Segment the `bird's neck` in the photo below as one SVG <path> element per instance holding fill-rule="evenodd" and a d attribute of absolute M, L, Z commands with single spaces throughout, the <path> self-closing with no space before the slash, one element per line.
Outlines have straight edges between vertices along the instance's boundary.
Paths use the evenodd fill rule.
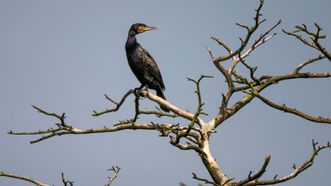
<path fill-rule="evenodd" d="M 126 44 L 125 46 L 127 50 L 135 48 L 138 44 L 136 38 L 134 34 L 132 34 L 129 32 Z"/>

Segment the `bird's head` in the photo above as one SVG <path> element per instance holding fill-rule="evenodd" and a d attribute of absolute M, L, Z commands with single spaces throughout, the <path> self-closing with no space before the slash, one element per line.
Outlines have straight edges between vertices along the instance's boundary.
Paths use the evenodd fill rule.
<path fill-rule="evenodd" d="M 155 27 L 151 27 L 146 25 L 142 23 L 136 23 L 132 25 L 129 31 L 129 34 L 135 35 L 151 30 L 156 30 L 159 28 Z"/>

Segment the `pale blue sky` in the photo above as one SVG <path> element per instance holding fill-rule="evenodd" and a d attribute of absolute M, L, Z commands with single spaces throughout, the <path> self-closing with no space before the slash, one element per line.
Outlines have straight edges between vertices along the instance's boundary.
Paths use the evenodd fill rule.
<path fill-rule="evenodd" d="M 75 181 L 76 186 L 104 185 L 109 174 L 106 170 L 113 165 L 123 167 L 114 185 L 164 186 L 177 185 L 182 181 L 192 186 L 199 184 L 192 177 L 192 171 L 200 176 L 209 178 L 199 157 L 193 152 L 181 151 L 168 143 L 168 138 L 160 138 L 156 132 L 129 131 L 107 134 L 56 137 L 37 144 L 28 144 L 34 137 L 20 137 L 7 135 L 8 130 L 23 131 L 30 131 L 52 127 L 55 120 L 39 114 L 32 109 L 31 104 L 37 105 L 51 112 L 66 113 L 70 124 L 82 128 L 108 126 L 128 117 L 128 113 L 133 113 L 133 103 L 132 98 L 128 100 L 120 112 L 96 118 L 90 116 L 94 109 L 100 110 L 111 106 L 102 96 L 106 93 L 114 98 L 119 98 L 129 89 L 139 86 L 126 61 L 124 46 L 129 28 L 134 22 L 142 22 L 151 26 L 158 26 L 160 30 L 146 33 L 138 36 L 138 40 L 155 58 L 161 70 L 166 87 L 165 96 L 174 104 L 192 111 L 196 105 L 193 84 L 187 81 L 185 77 L 198 78 L 201 74 L 214 75 L 214 79 L 205 81 L 202 86 L 206 112 L 211 115 L 203 118 L 208 120 L 216 113 L 221 94 L 226 88 L 223 78 L 213 66 L 205 46 L 209 45 L 217 56 L 226 52 L 211 40 L 209 36 L 217 36 L 234 47 L 239 47 L 239 38 L 245 32 L 238 28 L 234 23 L 252 24 L 258 1 L 221 0 L 201 1 L 158 1 L 154 0 L 124 1 L 101 0 L 97 1 L 60 0 L 54 1 L 46 0 L 0 0 L 0 86 L 0 125 L 0 170 L 26 175 L 50 184 L 61 185 L 60 173 L 64 172 L 67 178 Z M 300 118 L 271 109 L 255 99 L 252 103 L 218 129 L 218 133 L 213 135 L 212 142 L 214 156 L 227 175 L 238 179 L 246 177 L 250 170 L 256 170 L 262 163 L 265 154 L 271 154 L 271 161 L 264 178 L 271 178 L 276 174 L 282 176 L 291 172 L 293 163 L 299 164 L 311 155 L 311 138 L 324 143 L 331 139 L 331 129 L 329 125 L 311 123 Z M 304 23 L 312 28 L 314 22 L 318 22 L 328 37 L 322 42 L 327 49 L 331 50 L 330 0 L 303 1 L 266 0 L 262 13 L 267 20 L 260 29 L 264 30 L 282 18 L 283 22 L 275 31 L 279 34 L 248 58 L 248 62 L 259 66 L 257 74 L 278 74 L 288 72 L 307 59 L 316 55 L 316 51 L 303 46 L 298 41 L 283 34 L 280 29 L 291 30 L 295 25 Z M 299 80 L 279 84 L 265 91 L 264 95 L 279 103 L 286 103 L 312 114 L 331 117 L 330 107 L 331 79 L 323 80 Z M 315 185 L 326 186 L 330 183 L 331 151 L 321 152 L 316 160 L 314 166 L 294 180 L 280 185 Z M 324 61 L 307 68 L 307 71 L 331 71 L 330 62 Z M 27 183 L 0 177 L 0 185 L 27 185 Z M 140 122 L 155 122 L 170 121 L 187 123 L 182 120 L 174 120 L 143 117 Z M 153 108 L 155 104 L 144 101 L 143 107 Z"/>

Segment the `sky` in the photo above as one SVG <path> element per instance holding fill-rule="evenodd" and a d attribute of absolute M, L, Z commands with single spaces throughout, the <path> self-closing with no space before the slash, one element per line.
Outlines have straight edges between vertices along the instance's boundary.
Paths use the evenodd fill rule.
<path fill-rule="evenodd" d="M 240 44 L 239 37 L 246 33 L 234 23 L 253 24 L 254 9 L 258 7 L 258 1 L 220 0 L 200 1 L 176 0 L 162 1 L 158 0 L 122 1 L 100 0 L 95 1 L 61 0 L 54 1 L 46 0 L 0 0 L 0 88 L 0 170 L 32 177 L 49 184 L 61 185 L 61 172 L 76 185 L 84 186 L 105 184 L 110 173 L 106 170 L 116 165 L 122 168 L 113 185 L 157 185 L 161 186 L 178 185 L 183 182 L 191 186 L 198 185 L 197 181 L 192 179 L 192 172 L 209 179 L 208 174 L 196 153 L 177 149 L 169 144 L 169 139 L 160 137 L 156 131 L 124 131 L 113 133 L 82 135 L 69 135 L 52 138 L 36 144 L 29 144 L 30 140 L 37 139 L 33 136 L 10 136 L 7 131 L 33 131 L 53 127 L 56 120 L 36 112 L 31 105 L 36 105 L 50 112 L 66 113 L 68 123 L 76 127 L 85 129 L 108 126 L 133 116 L 134 112 L 133 98 L 128 99 L 119 112 L 97 117 L 91 116 L 93 110 L 101 111 L 114 106 L 104 99 L 104 93 L 115 99 L 119 99 L 128 90 L 140 85 L 130 70 L 126 60 L 124 47 L 128 30 L 133 23 L 139 22 L 158 27 L 159 31 L 153 31 L 139 35 L 138 40 L 154 57 L 160 68 L 166 88 L 165 95 L 170 102 L 181 108 L 194 111 L 197 103 L 192 82 L 187 81 L 187 77 L 196 79 L 201 75 L 213 75 L 213 79 L 202 81 L 202 92 L 204 103 L 204 111 L 210 115 L 203 117 L 206 121 L 210 120 L 217 112 L 222 92 L 226 91 L 224 79 L 213 65 L 205 45 L 211 47 L 215 55 L 224 55 L 226 51 L 210 39 L 211 36 L 219 37 L 235 49 Z M 223 171 L 230 177 L 241 179 L 246 178 L 250 170 L 256 170 L 261 166 L 265 154 L 271 154 L 271 161 L 264 178 L 273 178 L 276 174 L 280 177 L 289 174 L 293 163 L 298 165 L 310 156 L 312 151 L 311 140 L 314 139 L 322 144 L 331 140 L 331 125 L 313 123 L 289 114 L 272 109 L 258 100 L 253 100 L 250 104 L 224 123 L 211 138 L 212 152 Z M 294 26 L 303 23 L 313 29 L 313 22 L 319 23 L 323 29 L 322 33 L 328 36 L 322 43 L 327 49 L 331 50 L 330 0 L 303 1 L 266 0 L 262 13 L 267 20 L 254 36 L 257 36 L 282 18 L 282 24 L 274 31 L 278 33 L 272 40 L 256 50 L 246 61 L 251 64 L 258 67 L 257 74 L 267 74 L 276 75 L 290 72 L 298 65 L 318 53 L 282 33 L 280 29 L 293 30 Z M 263 95 L 278 103 L 285 103 L 313 115 L 331 117 L 330 107 L 331 79 L 297 80 L 280 83 L 263 92 Z M 331 151 L 327 149 L 319 154 L 313 166 L 293 180 L 280 184 L 285 186 L 304 185 L 314 185 L 325 186 L 330 183 Z M 186 120 L 149 117 L 145 116 L 138 120 L 143 123 L 156 123 L 169 122 L 187 124 Z M 318 72 L 331 71 L 330 63 L 325 60 L 303 69 L 307 71 Z M 29 185 L 26 182 L 0 177 L 0 185 L 15 186 Z M 143 99 L 142 108 L 154 108 L 155 104 Z"/>

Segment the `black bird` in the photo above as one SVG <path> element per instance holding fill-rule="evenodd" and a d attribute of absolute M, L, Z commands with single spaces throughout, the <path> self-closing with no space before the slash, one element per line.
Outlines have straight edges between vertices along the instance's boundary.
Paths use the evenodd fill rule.
<path fill-rule="evenodd" d="M 135 36 L 146 31 L 153 30 L 157 30 L 157 27 L 150 27 L 141 23 L 137 23 L 132 25 L 130 29 L 129 29 L 127 41 L 125 46 L 127 58 L 130 67 L 132 71 L 141 84 L 139 90 L 146 86 L 147 88 L 154 89 L 157 95 L 165 100 L 166 100 L 165 96 L 164 96 L 163 92 L 165 88 L 161 74 L 159 69 L 153 57 L 149 54 L 147 50 L 142 47 L 137 41 Z M 169 109 L 163 106 L 160 106 L 163 111 L 169 112 Z"/>

